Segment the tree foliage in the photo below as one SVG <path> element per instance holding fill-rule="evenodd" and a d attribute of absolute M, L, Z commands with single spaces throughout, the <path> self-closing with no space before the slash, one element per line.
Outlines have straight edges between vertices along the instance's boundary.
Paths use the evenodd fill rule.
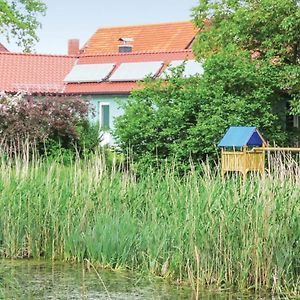
<path fill-rule="evenodd" d="M 273 104 L 279 101 L 276 91 L 277 72 L 273 72 L 276 66 L 270 65 L 266 67 L 258 68 L 249 57 L 247 52 L 237 58 L 234 51 L 214 55 L 205 62 L 205 72 L 202 77 L 182 78 L 180 69 L 176 70 L 174 74 L 167 81 L 161 80 L 150 80 L 145 83 L 143 88 L 133 92 L 128 102 L 124 106 L 125 114 L 118 118 L 116 124 L 116 134 L 124 149 L 128 148 L 132 150 L 134 160 L 146 166 L 159 164 L 167 159 L 174 161 L 183 169 L 187 168 L 191 159 L 195 161 L 216 158 L 218 151 L 216 145 L 226 130 L 231 125 L 258 126 L 267 140 L 281 142 L 285 140 L 285 134 L 283 128 L 283 122 L 278 114 L 274 113 Z"/>
<path fill-rule="evenodd" d="M 292 0 L 279 1 L 275 0 L 224 0 L 220 1 L 216 0 L 201 0 L 199 5 L 193 9 L 194 19 L 196 23 L 201 30 L 194 45 L 196 54 L 202 56 L 208 56 L 215 51 L 232 43 L 242 49 L 251 50 L 258 50 L 265 56 L 282 58 L 287 63 L 298 63 L 300 56 L 300 38 L 299 34 L 300 28 L 300 1 Z M 205 26 L 204 20 L 209 20 L 209 25 Z"/>
<path fill-rule="evenodd" d="M 0 34 L 5 36 L 8 40 L 11 38 L 15 38 L 19 46 L 23 47 L 24 51 L 28 52 L 31 48 L 34 42 L 38 40 L 36 33 L 36 31 L 41 25 L 38 19 L 39 14 L 44 15 L 46 10 L 46 5 L 42 1 L 38 0 L 0 0 Z"/>
<path fill-rule="evenodd" d="M 283 1 L 273 0 L 200 0 L 199 5 L 193 9 L 193 14 L 195 23 L 201 30 L 196 39 L 194 45 L 194 49 L 195 55 L 199 58 L 206 58 L 235 45 L 237 56 L 240 51 L 250 51 L 251 58 L 258 61 L 262 64 L 272 64 L 278 67 L 277 71 L 281 78 L 277 82 L 277 87 L 281 92 L 285 94 L 287 99 L 293 99 L 291 104 L 293 113 L 300 113 L 299 95 L 300 85 L 300 68 L 299 64 L 300 60 L 300 1 L 296 0 L 287 0 Z"/>
<path fill-rule="evenodd" d="M 135 160 L 144 164 L 155 164 L 169 158 L 176 159 L 179 165 L 186 167 L 190 159 L 199 160 L 216 157 L 217 153 L 216 145 L 228 127 L 232 125 L 258 126 L 263 135 L 270 143 L 285 144 L 291 136 L 286 127 L 286 118 L 290 106 L 295 114 L 300 112 L 299 89 L 300 69 L 299 65 L 300 53 L 300 12 L 299 1 L 257 0 L 200 0 L 198 6 L 193 9 L 194 21 L 200 29 L 193 46 L 194 53 L 197 59 L 204 60 L 204 76 L 187 79 L 181 77 L 179 70 L 167 81 L 157 80 L 146 82 L 144 88 L 132 93 L 129 101 L 125 106 L 125 114 L 118 119 L 116 133 L 124 148 L 131 146 Z"/>

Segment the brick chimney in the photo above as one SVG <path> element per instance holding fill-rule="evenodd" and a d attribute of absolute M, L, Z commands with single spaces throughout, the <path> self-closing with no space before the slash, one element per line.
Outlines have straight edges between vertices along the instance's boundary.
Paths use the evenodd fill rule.
<path fill-rule="evenodd" d="M 68 55 L 78 55 L 79 53 L 79 39 L 69 39 L 68 42 Z"/>

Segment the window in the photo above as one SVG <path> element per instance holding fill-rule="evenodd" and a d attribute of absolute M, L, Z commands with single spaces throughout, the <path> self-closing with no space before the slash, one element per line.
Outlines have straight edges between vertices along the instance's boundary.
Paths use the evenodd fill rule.
<path fill-rule="evenodd" d="M 103 130 L 109 130 L 110 126 L 110 107 L 109 103 L 99 103 L 99 116 L 100 128 Z"/>

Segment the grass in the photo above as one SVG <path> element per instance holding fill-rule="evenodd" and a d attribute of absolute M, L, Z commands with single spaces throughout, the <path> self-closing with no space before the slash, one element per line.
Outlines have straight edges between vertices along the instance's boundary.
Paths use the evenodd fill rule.
<path fill-rule="evenodd" d="M 192 172 L 183 177 L 178 177 L 171 169 L 149 173 L 138 177 L 129 172 L 118 172 L 114 166 L 109 171 L 102 156 L 98 155 L 86 161 L 78 161 L 66 166 L 54 161 L 36 160 L 31 162 L 25 157 L 0 161 L 0 256 L 8 258 L 36 258 L 43 257 L 56 260 L 89 261 L 93 264 L 113 268 L 129 269 L 167 277 L 178 282 L 189 282 L 196 291 L 202 288 L 259 291 L 267 291 L 278 294 L 300 295 L 300 167 L 287 168 L 281 160 L 275 161 L 272 173 L 264 178 L 250 177 L 244 184 L 237 176 L 223 182 L 216 169 L 203 165 L 203 173 Z"/>

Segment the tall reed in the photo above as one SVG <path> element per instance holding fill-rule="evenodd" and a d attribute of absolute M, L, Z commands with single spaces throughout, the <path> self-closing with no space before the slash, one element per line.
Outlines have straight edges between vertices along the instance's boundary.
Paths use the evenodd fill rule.
<path fill-rule="evenodd" d="M 279 160 L 269 175 L 263 178 L 251 177 L 243 183 L 238 176 L 222 181 L 217 170 L 204 164 L 201 174 L 193 171 L 180 178 L 171 168 L 161 171 L 151 171 L 138 177 L 133 172 L 118 172 L 116 165 L 109 170 L 103 155 L 99 154 L 88 160 L 76 161 L 68 167 L 57 162 L 37 159 L 29 161 L 26 156 L 0 160 L 0 255 L 7 258 L 42 257 L 60 260 L 82 261 L 88 259 L 91 263 L 113 268 L 125 268 L 168 277 L 179 282 L 188 281 L 196 287 L 227 288 L 243 290 L 267 290 L 276 293 L 300 294 L 300 166 L 289 168 Z"/>

